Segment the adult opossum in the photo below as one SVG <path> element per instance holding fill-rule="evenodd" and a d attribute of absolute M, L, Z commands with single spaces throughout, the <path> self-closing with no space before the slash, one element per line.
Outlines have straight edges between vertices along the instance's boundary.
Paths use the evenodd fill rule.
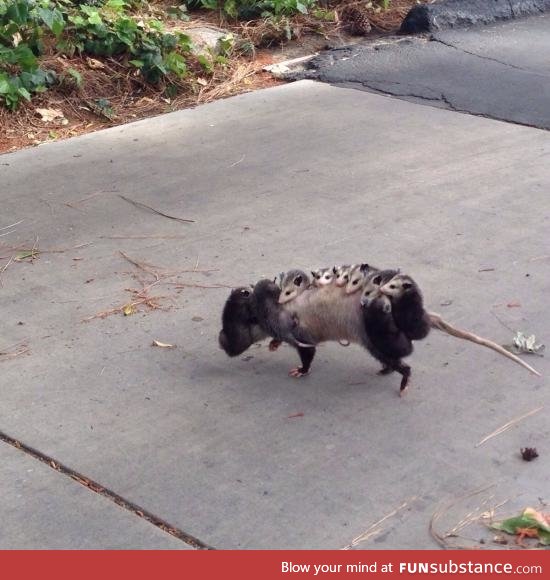
<path fill-rule="evenodd" d="M 326 288 L 308 288 L 290 302 L 284 305 L 285 309 L 298 317 L 301 328 L 308 333 L 308 344 L 318 344 L 329 341 L 347 341 L 359 344 L 368 349 L 368 339 L 365 329 L 361 304 L 361 293 L 346 294 L 341 292 L 330 291 Z M 249 312 L 243 311 L 242 321 L 238 312 L 232 312 L 230 295 L 225 307 L 222 333 L 224 338 L 220 345 L 228 355 L 232 356 L 243 353 L 259 336 L 254 332 L 238 332 L 239 341 L 238 348 L 233 347 L 231 340 L 235 334 L 233 326 L 244 329 L 249 325 L 254 330 L 258 329 L 257 320 L 243 319 L 250 316 Z M 491 349 L 519 364 L 537 376 L 541 376 L 539 372 L 517 356 L 490 340 L 453 326 L 436 313 L 427 312 L 431 327 L 456 337 L 476 343 Z M 315 348 L 306 348 L 298 347 L 298 352 L 303 366 L 290 371 L 291 376 L 299 377 L 309 373 L 310 367 L 315 354 Z"/>

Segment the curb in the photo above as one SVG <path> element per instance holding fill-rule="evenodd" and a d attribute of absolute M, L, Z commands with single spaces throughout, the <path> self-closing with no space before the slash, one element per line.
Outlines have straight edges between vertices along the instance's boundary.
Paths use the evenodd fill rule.
<path fill-rule="evenodd" d="M 455 28 L 490 24 L 497 21 L 513 19 L 542 13 L 550 10 L 550 0 L 435 0 L 434 3 L 418 5 L 412 8 L 403 21 L 399 33 L 411 33 L 432 32 L 448 28 Z"/>

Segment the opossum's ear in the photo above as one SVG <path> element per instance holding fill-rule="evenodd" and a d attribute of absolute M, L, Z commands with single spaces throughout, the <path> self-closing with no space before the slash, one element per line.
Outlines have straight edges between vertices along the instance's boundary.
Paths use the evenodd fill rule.
<path fill-rule="evenodd" d="M 368 263 L 362 263 L 360 266 L 360 271 L 363 272 L 367 271 L 369 268 L 369 267 Z"/>
<path fill-rule="evenodd" d="M 250 291 L 247 289 L 243 289 L 240 291 L 241 295 L 246 296 L 244 297 L 250 296 Z"/>
<path fill-rule="evenodd" d="M 294 278 L 294 283 L 296 286 L 300 286 L 301 285 L 303 281 L 303 276 L 301 275 L 299 275 Z"/>
<path fill-rule="evenodd" d="M 316 272 L 314 271 L 310 271 L 313 278 L 315 279 L 316 277 Z"/>
<path fill-rule="evenodd" d="M 332 270 L 334 275 L 335 274 L 337 273 L 337 267 L 335 266 L 334 265 Z"/>
<path fill-rule="evenodd" d="M 372 283 L 376 285 L 380 285 L 382 280 L 382 277 L 379 275 L 374 278 L 373 277 Z"/>
<path fill-rule="evenodd" d="M 405 290 L 408 289 L 412 288 L 413 284 L 410 282 L 403 282 L 403 287 Z"/>

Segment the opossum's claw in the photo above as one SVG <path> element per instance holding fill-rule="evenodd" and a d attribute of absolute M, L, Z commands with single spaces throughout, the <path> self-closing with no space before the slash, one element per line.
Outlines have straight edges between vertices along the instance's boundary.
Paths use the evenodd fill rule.
<path fill-rule="evenodd" d="M 309 371 L 304 371 L 300 366 L 299 368 L 295 368 L 290 370 L 288 375 L 295 378 L 299 378 L 305 376 L 309 374 Z"/>

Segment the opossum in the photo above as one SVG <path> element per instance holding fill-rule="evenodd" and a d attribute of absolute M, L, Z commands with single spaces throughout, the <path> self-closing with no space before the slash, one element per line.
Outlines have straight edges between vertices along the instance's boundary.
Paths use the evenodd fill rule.
<path fill-rule="evenodd" d="M 429 317 L 423 306 L 423 297 L 419 287 L 416 283 L 410 276 L 403 274 L 397 274 L 381 286 L 380 292 L 390 298 L 392 313 L 396 324 L 399 329 L 404 332 L 409 339 L 414 340 L 419 340 L 425 338 L 429 333 L 431 326 Z"/>
<path fill-rule="evenodd" d="M 300 326 L 298 315 L 285 310 L 279 302 L 281 290 L 275 283 L 270 280 L 265 279 L 259 281 L 254 287 L 251 297 L 251 301 L 252 311 L 261 329 L 277 341 L 287 342 L 295 347 L 312 347 L 313 345 L 309 332 Z"/>
<path fill-rule="evenodd" d="M 246 350 L 255 342 L 263 340 L 268 335 L 260 327 L 252 308 L 251 299 L 252 290 L 251 287 L 243 287 L 232 290 L 225 304 L 222 315 L 222 329 L 219 334 L 218 338 L 220 347 L 230 356 L 234 357 L 239 355 Z"/>

